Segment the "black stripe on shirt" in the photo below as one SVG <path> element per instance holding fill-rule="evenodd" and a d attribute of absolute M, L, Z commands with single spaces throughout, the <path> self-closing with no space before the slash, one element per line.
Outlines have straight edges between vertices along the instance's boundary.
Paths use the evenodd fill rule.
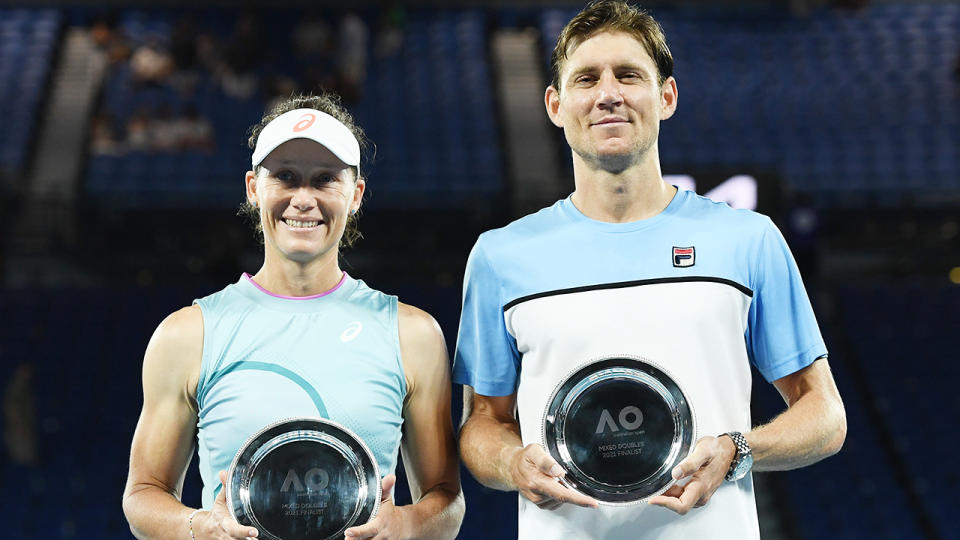
<path fill-rule="evenodd" d="M 752 298 L 754 292 L 749 288 L 737 282 L 723 278 L 704 276 L 691 276 L 687 277 L 672 277 L 599 284 L 542 292 L 518 298 L 509 302 L 502 308 L 505 311 L 523 302 L 556 295 L 569 294 L 598 290 L 625 288 L 638 286 L 669 283 L 696 282 L 708 282 L 724 284 L 735 288 L 744 294 Z"/>

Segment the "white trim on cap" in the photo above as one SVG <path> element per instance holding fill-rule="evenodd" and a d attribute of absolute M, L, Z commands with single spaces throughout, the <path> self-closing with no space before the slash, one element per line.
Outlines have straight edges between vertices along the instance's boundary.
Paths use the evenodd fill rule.
<path fill-rule="evenodd" d="M 358 141 L 349 128 L 332 116 L 319 110 L 304 108 L 286 112 L 269 122 L 260 133 L 252 156 L 252 166 L 256 167 L 276 148 L 289 140 L 301 138 L 312 140 L 324 146 L 348 166 L 359 167 L 360 161 L 360 149 Z"/>

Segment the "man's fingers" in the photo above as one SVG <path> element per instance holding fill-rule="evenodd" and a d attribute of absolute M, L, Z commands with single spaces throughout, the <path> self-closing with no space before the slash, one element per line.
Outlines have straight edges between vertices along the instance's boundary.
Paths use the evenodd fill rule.
<path fill-rule="evenodd" d="M 539 445 L 532 444 L 527 446 L 525 450 L 527 459 L 531 461 L 540 472 L 548 476 L 555 477 L 562 477 L 565 473 L 564 469 Z"/>
<path fill-rule="evenodd" d="M 597 508 L 597 502 L 593 499 L 568 488 L 560 483 L 558 479 L 565 475 L 565 471 L 540 445 L 532 444 L 524 448 L 522 459 L 535 469 L 535 473 L 528 467 L 524 473 L 520 466 L 521 491 L 527 498 L 542 508 L 554 508 L 564 503 L 569 503 L 584 507 Z"/>
<path fill-rule="evenodd" d="M 680 496 L 680 501 L 683 506 L 684 507 L 689 510 L 701 497 L 703 495 L 704 487 L 703 483 L 698 481 L 693 481 L 686 485 L 684 489 L 684 493 Z"/>
<path fill-rule="evenodd" d="M 706 448 L 705 440 L 701 439 L 696 445 L 693 451 L 672 470 L 672 476 L 674 480 L 679 480 L 691 475 L 700 469 L 709 459 L 709 453 Z"/>
<path fill-rule="evenodd" d="M 537 504 L 538 507 L 542 509 L 551 511 L 561 507 L 564 503 L 551 499 L 547 499 Z"/>
<path fill-rule="evenodd" d="M 560 503 L 568 503 L 577 505 L 583 507 L 595 508 L 599 505 L 596 500 L 566 487 L 557 481 L 545 481 L 538 486 L 537 492 Z"/>
<path fill-rule="evenodd" d="M 662 495 L 650 499 L 649 504 L 665 507 L 681 515 L 685 515 L 700 499 L 702 495 L 704 487 L 701 481 L 694 480 L 684 486 L 683 491 L 679 497 Z"/>
<path fill-rule="evenodd" d="M 673 484 L 670 488 L 665 491 L 661 496 L 679 498 L 683 491 L 683 486 L 677 484 Z"/>
<path fill-rule="evenodd" d="M 370 522 L 361 526 L 351 527 L 345 531 L 345 537 L 352 540 L 359 540 L 375 536 L 378 532 L 378 528 L 375 522 Z"/>

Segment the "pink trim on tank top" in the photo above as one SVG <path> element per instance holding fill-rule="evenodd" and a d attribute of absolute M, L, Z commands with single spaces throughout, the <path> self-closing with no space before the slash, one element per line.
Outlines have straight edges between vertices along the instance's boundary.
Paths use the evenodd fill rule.
<path fill-rule="evenodd" d="M 339 289 L 345 282 L 347 275 L 344 270 L 341 280 L 331 289 L 322 293 L 309 296 L 297 297 L 278 295 L 267 290 L 255 281 L 250 274 L 244 272 L 243 277 L 247 279 L 251 284 L 264 293 L 270 296 L 277 298 L 291 300 L 308 300 L 320 298 L 330 294 Z"/>

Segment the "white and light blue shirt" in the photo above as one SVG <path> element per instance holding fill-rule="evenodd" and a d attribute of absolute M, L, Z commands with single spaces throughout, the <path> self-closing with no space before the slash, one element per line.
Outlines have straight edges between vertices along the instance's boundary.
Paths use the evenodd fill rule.
<path fill-rule="evenodd" d="M 548 399 L 557 384 L 582 365 L 601 358 L 617 356 L 641 357 L 665 369 L 684 390 L 696 416 L 697 437 L 750 429 L 751 363 L 769 382 L 798 371 L 827 353 L 795 262 L 780 232 L 766 216 L 718 203 L 681 189 L 664 211 L 649 219 L 627 223 L 606 223 L 587 218 L 567 198 L 507 226 L 481 234 L 470 255 L 465 276 L 462 313 L 453 371 L 453 382 L 472 386 L 479 395 L 500 396 L 516 393 L 523 443 L 542 443 L 542 421 Z M 524 539 L 742 539 L 759 538 L 751 477 L 721 486 L 708 505 L 681 517 L 666 509 L 644 505 L 587 509 L 566 505 L 555 511 L 542 510 L 520 496 L 519 538 Z"/>

